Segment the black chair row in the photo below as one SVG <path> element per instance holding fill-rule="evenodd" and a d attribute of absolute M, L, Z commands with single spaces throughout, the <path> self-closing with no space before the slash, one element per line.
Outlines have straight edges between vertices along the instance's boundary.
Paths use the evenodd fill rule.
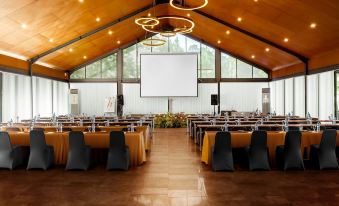
<path fill-rule="evenodd" d="M 304 170 L 305 168 L 300 148 L 301 146 L 301 131 L 289 131 L 286 135 L 284 145 L 276 147 L 276 160 L 278 168 L 285 170 L 292 169 L 299 169 Z M 310 159 L 314 166 L 318 167 L 320 169 L 338 169 L 338 163 L 336 155 L 336 139 L 337 131 L 332 129 L 323 131 L 322 138 L 319 145 L 311 145 L 310 155 Z M 231 143 L 231 134 L 228 132 L 217 132 L 215 139 L 215 143 L 211 153 L 212 167 L 213 171 L 218 171 L 223 170 L 234 171 L 233 158 Z M 249 167 L 250 170 L 270 170 L 268 149 L 267 144 L 267 131 L 253 131 L 250 145 L 246 149 L 248 155 Z"/>
<path fill-rule="evenodd" d="M 30 133 L 30 152 L 27 166 L 27 170 L 32 169 L 41 169 L 46 170 L 54 164 L 54 151 L 53 147 L 46 144 L 44 131 L 40 130 L 32 130 Z M 90 166 L 91 154 L 91 148 L 85 144 L 83 132 L 75 131 L 69 132 L 69 144 L 68 157 L 66 166 L 66 170 L 88 170 Z M 125 144 L 125 137 L 123 132 L 117 131 L 112 131 L 110 134 L 110 143 L 106 170 L 119 169 L 128 170 L 129 166 L 129 148 Z M 20 165 L 23 164 L 23 159 L 22 148 L 18 146 L 12 146 L 8 132 L 0 132 L 0 168 L 7 168 L 11 170 Z"/>

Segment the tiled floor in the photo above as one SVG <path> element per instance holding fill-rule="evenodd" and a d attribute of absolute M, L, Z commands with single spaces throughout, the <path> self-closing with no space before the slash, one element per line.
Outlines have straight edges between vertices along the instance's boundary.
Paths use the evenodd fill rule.
<path fill-rule="evenodd" d="M 133 168 L 127 172 L 107 172 L 102 164 L 87 172 L 78 171 L 65 173 L 62 167 L 54 168 L 46 172 L 42 171 L 31 171 L 27 172 L 23 169 L 18 169 L 14 171 L 0 170 L 0 205 L 115 205 L 152 205 L 156 206 L 167 205 L 177 205 L 181 206 L 196 205 L 209 205 L 213 206 L 222 205 L 293 205 L 297 206 L 334 205 L 339 205 L 339 171 L 325 171 L 307 170 L 303 172 L 284 172 L 275 170 L 267 172 L 250 172 L 244 169 L 238 170 L 232 173 L 224 172 L 212 173 L 209 167 L 200 163 L 200 155 L 198 150 L 186 134 L 184 129 L 160 129 L 156 132 L 153 142 L 152 152 L 148 155 L 148 162 L 141 167 Z"/>

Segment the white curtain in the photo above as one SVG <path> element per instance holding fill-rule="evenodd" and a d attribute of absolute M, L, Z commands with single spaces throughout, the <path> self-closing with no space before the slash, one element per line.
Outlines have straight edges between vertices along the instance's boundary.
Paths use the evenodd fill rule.
<path fill-rule="evenodd" d="M 71 83 L 70 86 L 71 89 L 78 89 L 79 91 L 79 99 L 80 113 L 82 114 L 91 115 L 102 116 L 104 115 L 105 107 L 105 99 L 109 97 L 113 97 L 116 98 L 117 92 L 117 84 L 115 83 Z"/>
<path fill-rule="evenodd" d="M 123 108 L 124 114 L 146 114 L 153 113 L 151 114 L 166 113 L 168 110 L 168 98 L 166 97 L 147 97 L 141 98 L 140 95 L 140 84 L 130 83 L 124 83 L 123 86 L 124 102 L 124 106 Z"/>
<path fill-rule="evenodd" d="M 319 76 L 319 118 L 322 120 L 328 119 L 330 115 L 335 115 L 334 108 L 334 73 L 335 72 L 331 71 L 330 72 L 326 72 L 318 74 Z"/>
<path fill-rule="evenodd" d="M 301 76 L 299 77 L 295 77 L 294 80 L 294 109 L 295 115 L 302 117 L 305 117 L 305 76 Z"/>
<path fill-rule="evenodd" d="M 52 116 L 53 111 L 52 104 L 52 80 L 38 77 L 32 77 L 33 79 L 33 115 L 36 116 L 40 115 L 42 117 L 48 117 Z"/>
<path fill-rule="evenodd" d="M 276 81 L 273 81 L 269 83 L 270 93 L 270 112 L 273 113 L 276 111 Z"/>
<path fill-rule="evenodd" d="M 69 113 L 68 110 L 68 96 L 69 98 L 68 91 L 69 91 L 68 87 L 68 83 L 57 81 L 53 81 L 53 113 L 55 113 L 57 115 L 65 115 Z"/>
<path fill-rule="evenodd" d="M 294 79 L 292 78 L 288 78 L 290 79 L 285 79 L 284 86 L 285 86 L 284 90 L 285 98 L 285 114 L 291 113 L 292 115 L 294 112 L 294 88 Z"/>
<path fill-rule="evenodd" d="M 318 99 L 319 95 L 318 86 L 318 74 L 314 74 L 316 75 L 311 75 L 307 76 L 307 112 L 313 117 L 318 117 Z"/>
<path fill-rule="evenodd" d="M 172 99 L 172 111 L 175 113 L 184 112 L 188 114 L 193 114 L 197 113 L 210 114 L 214 111 L 213 107 L 211 104 L 211 94 L 217 94 L 218 92 L 218 84 L 216 83 L 202 83 L 198 84 L 198 97 L 181 97 L 169 98 Z M 216 112 L 217 110 L 217 105 L 216 107 Z"/>
<path fill-rule="evenodd" d="M 277 115 L 284 115 L 285 113 L 285 109 L 284 102 L 285 104 L 284 85 L 284 80 L 278 80 L 280 81 L 276 81 L 276 91 L 275 89 L 276 95 L 276 106 L 275 110 Z"/>
<path fill-rule="evenodd" d="M 3 77 L 2 88 L 2 122 L 6 122 L 11 120 L 16 121 L 17 117 L 19 117 L 19 120 L 30 119 L 32 110 L 31 103 L 31 78 L 28 76 L 14 74 L 2 72 Z"/>
<path fill-rule="evenodd" d="M 262 111 L 262 88 L 268 88 L 269 84 L 267 83 L 254 83 L 250 82 L 243 83 L 236 82 L 232 83 L 220 83 L 220 102 L 221 110 L 235 110 L 241 112 L 251 112 L 257 109 Z"/>

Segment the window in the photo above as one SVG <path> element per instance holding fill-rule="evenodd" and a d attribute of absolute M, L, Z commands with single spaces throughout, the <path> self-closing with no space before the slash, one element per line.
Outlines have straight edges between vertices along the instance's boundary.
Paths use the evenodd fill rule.
<path fill-rule="evenodd" d="M 237 61 L 237 78 L 252 78 L 252 66 L 242 61 L 238 60 Z"/>
<path fill-rule="evenodd" d="M 253 78 L 268 78 L 268 74 L 264 71 L 255 67 L 253 67 Z"/>
<path fill-rule="evenodd" d="M 102 60 L 102 78 L 116 78 L 117 76 L 117 67 L 116 69 L 117 63 L 117 55 L 115 54 L 113 54 L 103 59 Z"/>
<path fill-rule="evenodd" d="M 80 68 L 82 69 L 79 69 L 73 72 L 70 77 L 72 79 L 84 79 L 85 77 L 85 68 Z"/>
<path fill-rule="evenodd" d="M 181 53 L 186 52 L 186 37 L 182 35 L 176 35 L 175 37 L 171 38 L 169 38 L 169 52 L 176 53 Z"/>
<path fill-rule="evenodd" d="M 166 43 L 164 45 L 160 46 L 156 46 L 152 47 L 152 52 L 155 53 L 165 53 L 169 52 L 168 50 L 169 40 L 168 38 L 162 37 L 162 36 L 158 34 L 159 35 L 154 35 L 156 36 L 150 38 L 153 38 L 158 39 L 162 39 L 166 40 Z"/>
<path fill-rule="evenodd" d="M 236 69 L 237 71 L 236 64 L 236 59 L 226 54 L 222 53 L 221 56 L 221 77 L 224 78 L 236 78 L 236 73 L 237 75 Z"/>
<path fill-rule="evenodd" d="M 198 75 L 199 77 L 200 78 L 215 78 L 215 49 L 202 44 L 201 45 L 201 67 Z"/>
<path fill-rule="evenodd" d="M 140 76 L 138 76 L 137 59 L 137 49 L 136 45 L 131 46 L 123 50 L 123 78 L 128 79 L 133 78 L 137 78 Z"/>
<path fill-rule="evenodd" d="M 116 78 L 117 76 L 117 54 L 115 53 L 110 55 L 87 66 L 83 68 L 81 68 L 75 71 L 71 74 L 70 79 L 87 79 L 85 78 L 94 79 L 98 79 L 105 78 L 109 79 Z"/>
<path fill-rule="evenodd" d="M 101 78 L 101 63 L 102 62 L 99 61 L 95 62 L 87 66 L 86 67 L 86 78 Z"/>

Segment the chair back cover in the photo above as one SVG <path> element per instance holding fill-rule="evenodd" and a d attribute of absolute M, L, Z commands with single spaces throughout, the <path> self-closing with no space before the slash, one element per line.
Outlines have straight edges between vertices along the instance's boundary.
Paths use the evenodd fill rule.
<path fill-rule="evenodd" d="M 124 132 L 120 131 L 111 131 L 110 134 L 110 148 L 112 148 L 120 150 L 124 150 L 126 146 L 125 145 L 125 137 Z"/>
<path fill-rule="evenodd" d="M 10 140 L 9 134 L 6 132 L 0 132 L 0 150 L 11 150 L 12 148 L 12 146 Z"/>
<path fill-rule="evenodd" d="M 44 131 L 40 130 L 33 130 L 31 131 L 30 132 L 30 147 L 33 149 L 42 149 L 46 147 L 46 144 Z"/>
<path fill-rule="evenodd" d="M 336 146 L 336 141 L 337 131 L 334 129 L 327 129 L 323 131 L 322 138 L 319 147 L 320 150 L 325 150 L 323 151 L 330 150 L 335 150 Z"/>
<path fill-rule="evenodd" d="M 72 149 L 81 148 L 85 147 L 85 143 L 84 136 L 83 132 L 79 131 L 73 131 L 69 132 L 69 149 Z"/>
<path fill-rule="evenodd" d="M 265 148 L 266 150 L 267 144 L 267 132 L 263 130 L 259 130 L 257 131 L 253 131 L 251 137 L 251 147 L 254 148 Z"/>

